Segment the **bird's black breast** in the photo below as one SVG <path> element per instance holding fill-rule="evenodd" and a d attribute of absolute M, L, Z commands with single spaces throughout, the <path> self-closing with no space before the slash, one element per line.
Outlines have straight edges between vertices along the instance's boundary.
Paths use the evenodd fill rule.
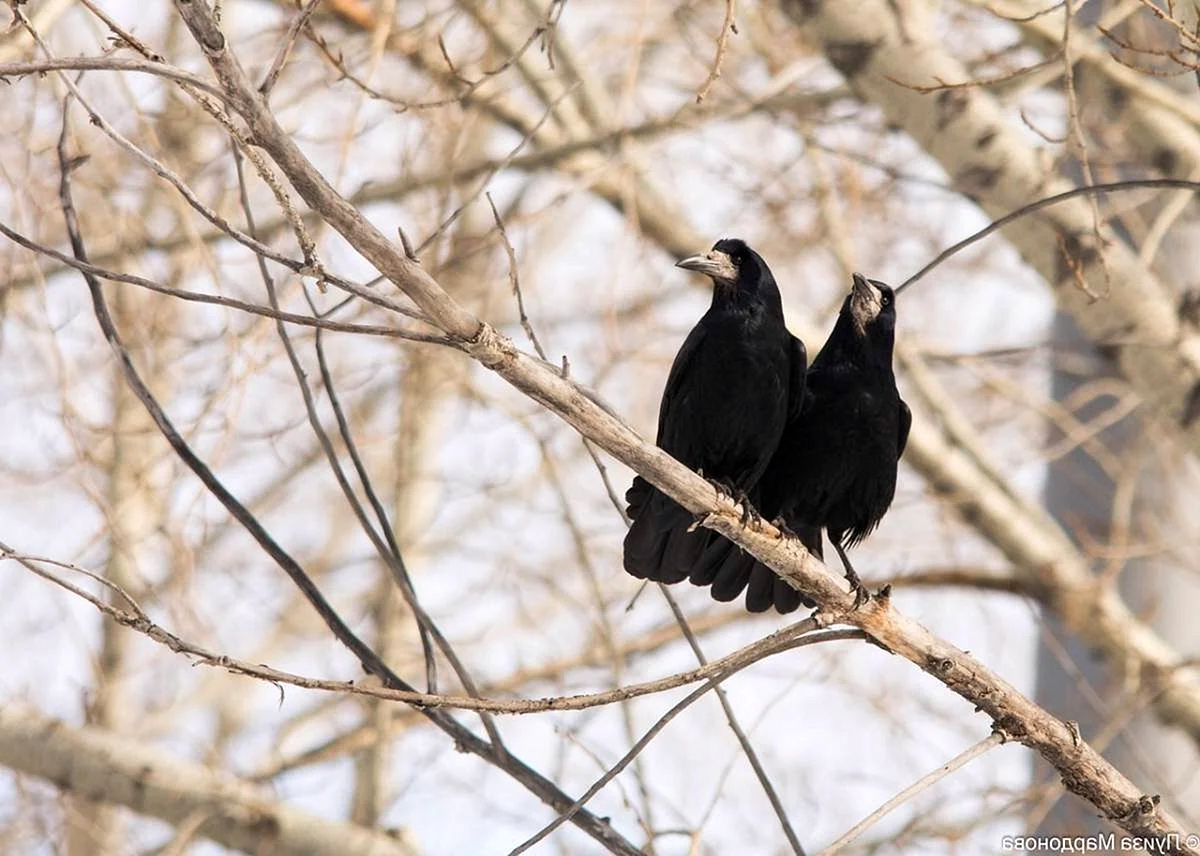
<path fill-rule="evenodd" d="M 677 356 L 664 395 L 659 428 L 658 445 L 689 467 L 702 470 L 710 477 L 731 481 L 736 486 L 747 490 L 759 479 L 780 439 L 787 416 L 792 354 L 791 338 L 781 320 L 777 322 L 711 312 L 694 329 Z"/>
<path fill-rule="evenodd" d="M 824 526 L 832 537 L 847 535 L 847 546 L 864 539 L 884 516 L 894 496 L 897 468 L 900 400 L 893 383 L 872 383 L 870 378 L 842 370 L 827 373 L 815 368 L 808 378 L 809 399 L 801 414 L 787 425 L 776 464 L 782 477 L 769 483 L 773 495 L 766 497 L 763 506 L 779 508 L 790 521 Z"/>

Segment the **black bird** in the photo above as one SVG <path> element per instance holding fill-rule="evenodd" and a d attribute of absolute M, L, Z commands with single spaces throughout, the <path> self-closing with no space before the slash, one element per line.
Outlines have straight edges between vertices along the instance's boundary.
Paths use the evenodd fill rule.
<path fill-rule="evenodd" d="M 869 597 L 844 551 L 862 541 L 875 529 L 893 501 L 899 459 L 904 450 L 911 424 L 911 412 L 897 391 L 892 363 L 896 317 L 895 296 L 889 285 L 854 274 L 852 290 L 844 301 L 835 327 L 807 373 L 807 395 L 799 414 L 789 421 L 779 446 L 759 486 L 761 513 L 779 521 L 818 558 L 823 558 L 821 532 L 824 528 L 842 561 L 858 606 Z M 802 603 L 813 606 L 767 567 L 725 539 L 713 540 L 699 565 L 702 582 L 706 576 L 717 600 L 734 600 L 745 586 L 747 610 L 758 613 L 774 606 L 781 614 L 795 610 Z"/>
<path fill-rule="evenodd" d="M 746 503 L 776 450 L 791 411 L 803 400 L 807 360 L 805 347 L 785 326 L 780 291 L 766 262 L 740 239 L 718 240 L 709 253 L 686 258 L 676 266 L 706 274 L 715 284 L 711 306 L 687 337 L 674 360 L 661 401 L 656 443 L 666 452 Z M 624 568 L 635 577 L 669 584 L 685 580 L 715 532 L 693 528 L 693 515 L 638 476 L 625 495 L 632 523 L 624 541 Z"/>

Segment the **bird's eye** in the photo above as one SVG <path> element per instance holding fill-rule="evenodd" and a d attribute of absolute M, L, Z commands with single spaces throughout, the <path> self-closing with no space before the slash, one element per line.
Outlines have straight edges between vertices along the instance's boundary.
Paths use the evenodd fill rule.
<path fill-rule="evenodd" d="M 881 298 L 881 302 L 883 306 L 890 306 L 892 302 L 892 297 L 887 294 L 883 294 Z"/>

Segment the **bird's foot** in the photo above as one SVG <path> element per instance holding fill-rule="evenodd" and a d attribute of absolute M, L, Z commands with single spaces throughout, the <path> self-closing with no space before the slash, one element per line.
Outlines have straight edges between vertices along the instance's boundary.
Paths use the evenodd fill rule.
<path fill-rule="evenodd" d="M 848 557 L 842 543 L 842 532 L 835 536 L 831 536 L 831 540 L 843 564 L 846 579 L 849 583 L 855 598 L 852 611 L 858 610 L 871 599 L 871 595 L 860 579 Z"/>
<path fill-rule="evenodd" d="M 740 522 L 743 528 L 752 528 L 757 531 L 761 531 L 762 526 L 765 521 L 759 512 L 754 507 L 747 494 L 744 490 L 737 489 L 734 494 L 734 498 L 741 506 L 742 510 L 740 518 Z"/>
<path fill-rule="evenodd" d="M 784 517 L 781 515 L 772 520 L 771 524 L 779 531 L 781 539 L 798 539 L 799 537 L 788 525 Z"/>
<path fill-rule="evenodd" d="M 731 481 L 704 476 L 703 471 L 698 472 L 714 489 L 717 493 L 719 498 L 726 498 L 736 501 L 736 497 L 739 492 Z"/>
<path fill-rule="evenodd" d="M 847 566 L 845 576 L 855 596 L 855 598 L 852 610 L 857 610 L 871 600 L 871 594 L 852 567 Z"/>
<path fill-rule="evenodd" d="M 745 493 L 739 489 L 730 481 L 705 477 L 706 481 L 713 487 L 717 494 L 718 503 L 725 498 L 731 502 L 742 504 L 743 508 L 742 521 L 743 527 L 746 523 L 745 512 L 748 502 L 744 499 Z"/>

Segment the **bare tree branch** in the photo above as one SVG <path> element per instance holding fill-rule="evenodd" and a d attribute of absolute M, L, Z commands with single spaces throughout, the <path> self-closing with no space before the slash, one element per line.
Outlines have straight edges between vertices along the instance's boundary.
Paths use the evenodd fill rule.
<path fill-rule="evenodd" d="M 146 744 L 144 740 L 118 737 L 100 728 L 89 726 L 76 728 L 20 704 L 0 707 L 0 764 L 53 783 L 65 790 L 116 805 L 180 826 L 197 821 L 196 833 L 222 846 L 249 853 L 260 852 L 266 840 L 278 856 L 415 856 L 418 852 L 402 832 L 396 835 L 317 817 L 279 802 L 267 790 L 195 762 L 185 761 Z"/>
<path fill-rule="evenodd" d="M 820 44 L 826 56 L 864 100 L 875 103 L 937 161 L 960 189 L 993 215 L 1007 214 L 1034 199 L 1070 189 L 1044 171 L 1034 150 L 1005 119 L 995 98 L 980 89 L 957 89 L 928 93 L 914 87 L 967 78 L 962 66 L 925 32 L 908 34 L 893 8 L 882 0 L 872 0 L 866 5 L 835 0 L 816 5 L 785 0 L 783 10 Z M 1013 223 L 1005 235 L 1052 287 L 1060 306 L 1074 317 L 1091 339 L 1109 348 L 1113 361 L 1164 424 L 1174 424 L 1191 450 L 1200 450 L 1200 423 L 1185 420 L 1195 389 L 1200 388 L 1200 333 L 1181 322 L 1173 298 L 1163 283 L 1143 268 L 1133 252 L 1104 231 L 1097 242 L 1089 204 L 1082 202 L 1047 208 L 1041 222 Z M 1107 275 L 1113 284 L 1103 300 L 1092 299 L 1076 282 L 1074 270 L 1082 276 Z M 920 39 L 920 50 L 912 49 L 913 39 Z"/>
<path fill-rule="evenodd" d="M 900 805 L 909 800 L 976 758 L 1004 742 L 1005 736 L 1001 733 L 994 733 L 970 747 L 945 764 L 925 776 L 887 801 L 874 812 L 849 830 L 828 846 L 819 852 L 817 856 L 833 856 L 843 850 L 881 819 Z"/>
<path fill-rule="evenodd" d="M 151 415 L 157 427 L 179 457 L 298 587 L 332 632 L 357 658 L 365 670 L 393 688 L 408 690 L 413 689 L 389 668 L 348 626 L 323 596 L 311 578 L 234 496 L 194 452 L 175 428 L 140 377 L 112 321 L 99 281 L 89 274 L 85 274 L 97 321 L 130 387 Z M 481 739 L 451 717 L 426 709 L 424 715 L 454 738 L 456 744 L 489 761 L 507 772 L 542 799 L 553 805 L 569 804 L 569 799 L 549 781 L 503 749 Z M 74 253 L 79 261 L 88 262 L 70 192 L 70 165 L 60 141 L 60 199 Z M 605 821 L 585 812 L 578 812 L 572 817 L 575 823 L 614 852 L 631 854 L 638 852 Z"/>
<path fill-rule="evenodd" d="M 744 546 L 811 597 L 865 631 L 884 646 L 915 663 L 991 716 L 997 727 L 1034 749 L 1062 772 L 1070 787 L 1130 832 L 1183 842 L 1177 823 L 1061 723 L 1036 706 L 976 660 L 950 646 L 892 608 L 884 596 L 856 612 L 848 613 L 849 599 L 805 552 L 768 527 L 760 532 L 744 530 L 736 523 L 734 503 L 718 498 L 711 486 L 644 442 L 564 378 L 519 352 L 511 343 L 452 301 L 425 272 L 371 225 L 324 180 L 283 131 L 255 93 L 203 0 L 177 0 L 176 6 L 234 104 L 258 140 L 305 200 L 384 274 L 409 295 L 449 336 L 462 342 L 470 355 L 558 414 L 689 509 L 709 514 L 707 524 Z"/>

